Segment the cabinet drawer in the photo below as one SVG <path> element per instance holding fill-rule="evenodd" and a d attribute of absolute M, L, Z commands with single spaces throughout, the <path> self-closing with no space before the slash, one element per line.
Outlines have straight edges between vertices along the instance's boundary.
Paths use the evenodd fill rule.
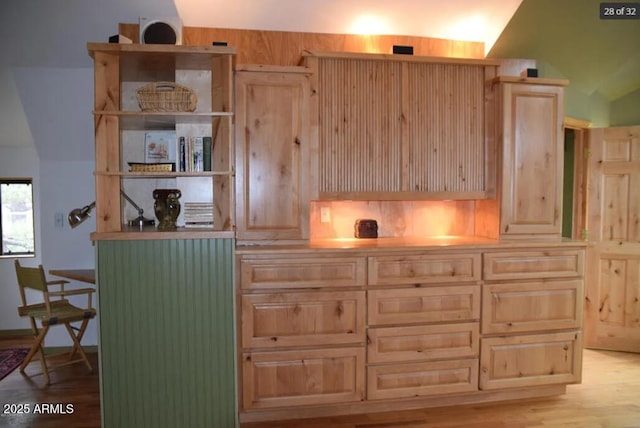
<path fill-rule="evenodd" d="M 304 405 L 351 402 L 364 400 L 364 377 L 365 369 L 363 348 L 337 348 L 331 349 L 276 352 L 243 353 L 242 371 L 243 377 L 242 385 L 243 405 L 245 410 L 263 408 L 286 407 Z"/>
<path fill-rule="evenodd" d="M 366 259 L 354 257 L 326 258 L 300 258 L 293 254 L 286 258 L 278 259 L 241 259 L 240 264 L 241 285 L 243 289 L 266 289 L 299 288 L 352 287 L 363 287 L 366 282 Z"/>
<path fill-rule="evenodd" d="M 540 282 L 531 282 L 496 284 L 484 284 L 482 297 L 483 303 L 482 330 L 483 334 L 497 333 L 571 329 L 577 329 L 582 325 L 583 311 L 583 280 L 572 280 Z"/>
<path fill-rule="evenodd" d="M 411 362 L 425 361 L 437 359 L 446 359 L 472 357 L 477 357 L 479 352 L 479 327 L 477 323 L 463 323 L 457 324 L 387 328 L 370 328 L 367 333 L 368 345 L 368 363 Z"/>
<path fill-rule="evenodd" d="M 503 280 L 582 277 L 584 269 L 584 249 L 563 249 L 551 250 L 527 251 L 489 252 L 484 254 L 484 270 L 483 275 L 485 280 Z"/>
<path fill-rule="evenodd" d="M 566 332 L 540 335 L 529 335 L 505 337 L 485 338 L 481 339 L 481 350 L 480 389 L 486 390 L 558 384 L 577 383 L 581 378 L 582 350 L 582 338 L 580 332 Z"/>
<path fill-rule="evenodd" d="M 471 285 L 467 286 L 427 287 L 385 290 L 368 290 L 368 325 L 418 324 L 428 322 L 467 321 L 478 320 L 480 316 L 480 285 Z"/>
<path fill-rule="evenodd" d="M 246 348 L 343 344 L 348 343 L 364 343 L 365 335 L 365 291 L 339 292 L 316 292 L 259 294 L 242 295 L 242 346 Z"/>
<path fill-rule="evenodd" d="M 367 370 L 367 396 L 368 400 L 387 399 L 445 394 L 476 391 L 478 383 L 478 359 L 459 360 L 404 364 L 399 365 L 369 366 Z"/>
<path fill-rule="evenodd" d="M 480 265 L 481 261 L 479 254 L 448 254 L 444 255 L 387 256 L 369 257 L 369 285 L 394 285 L 440 283 L 476 282 L 481 279 Z"/>

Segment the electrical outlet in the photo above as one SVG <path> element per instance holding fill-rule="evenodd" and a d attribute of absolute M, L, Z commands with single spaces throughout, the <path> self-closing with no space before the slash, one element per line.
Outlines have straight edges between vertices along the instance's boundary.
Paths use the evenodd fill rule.
<path fill-rule="evenodd" d="M 64 217 L 63 213 L 55 213 L 54 218 L 54 227 L 57 229 L 63 229 L 64 227 Z"/>
<path fill-rule="evenodd" d="M 331 211 L 330 207 L 325 206 L 320 208 L 320 211 L 321 223 L 327 223 L 331 222 Z"/>

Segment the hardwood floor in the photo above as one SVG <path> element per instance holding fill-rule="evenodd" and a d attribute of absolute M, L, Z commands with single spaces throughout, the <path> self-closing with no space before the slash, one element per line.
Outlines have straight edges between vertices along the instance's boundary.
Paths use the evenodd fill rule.
<path fill-rule="evenodd" d="M 98 358 L 97 353 L 87 353 L 94 370 L 90 372 L 84 364 L 73 364 L 50 372 L 51 385 L 47 386 L 44 377 L 41 373 L 40 363 L 35 358 L 27 367 L 25 371 L 28 376 L 23 376 L 17 368 L 9 375 L 0 381 L 0 427 L 21 428 L 89 428 L 100 427 L 100 408 L 98 366 Z M 0 349 L 16 347 L 30 347 L 31 338 L 0 339 Z M 58 404 L 62 404 L 66 414 L 34 414 L 36 403 L 42 411 L 42 404 Z M 30 414 L 15 414 L 15 410 L 5 406 L 29 404 L 30 408 Z M 55 357 L 54 362 L 61 359 L 63 357 Z M 72 409 L 66 406 L 71 405 Z"/>
<path fill-rule="evenodd" d="M 583 384 L 567 386 L 567 394 L 557 397 L 502 404 L 467 406 L 410 411 L 262 423 L 243 424 L 242 428 L 292 428 L 296 427 L 313 428 L 428 428 L 438 427 L 455 428 L 495 428 L 546 427 L 605 428 L 640 427 L 640 355 L 607 351 L 585 350 L 584 355 Z M 0 415 L 0 427 L 21 428 L 91 428 L 100 426 L 100 412 L 97 367 L 97 354 L 91 354 L 90 359 L 95 368 L 94 373 L 89 373 L 84 365 L 75 365 L 52 372 L 52 385 L 45 387 L 42 374 L 26 378 L 17 369 L 0 382 L 0 403 L 3 411 Z M 5 406 L 20 403 L 38 404 L 53 403 L 72 404 L 74 413 L 53 415 L 18 415 L 4 414 Z M 0 348 L 27 346 L 24 339 L 0 340 Z M 27 369 L 27 373 L 39 372 L 39 363 L 33 362 Z M 192 427 L 197 428 L 227 428 L 223 427 Z"/>

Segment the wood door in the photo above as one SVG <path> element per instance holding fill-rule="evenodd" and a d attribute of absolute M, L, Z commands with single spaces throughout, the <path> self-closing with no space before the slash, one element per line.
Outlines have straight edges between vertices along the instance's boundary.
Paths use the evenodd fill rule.
<path fill-rule="evenodd" d="M 590 129 L 589 136 L 591 153 L 589 198 L 588 239 L 595 244 L 588 251 L 587 286 L 585 300 L 585 346 L 590 347 L 636 352 L 640 352 L 640 127 Z"/>
<path fill-rule="evenodd" d="M 309 127 L 308 102 L 310 95 L 309 75 L 307 69 L 294 67 L 281 71 L 240 71 L 236 73 L 236 162 L 237 174 L 236 199 L 237 239 L 307 239 L 309 234 L 308 213 L 309 200 L 307 180 L 309 168 Z"/>
<path fill-rule="evenodd" d="M 500 233 L 503 238 L 511 237 L 520 238 L 524 235 L 531 235 L 561 238 L 561 219 L 563 147 L 563 81 L 558 81 L 557 85 L 507 83 L 501 84 L 502 122 L 501 132 L 503 142 L 502 203 Z"/>

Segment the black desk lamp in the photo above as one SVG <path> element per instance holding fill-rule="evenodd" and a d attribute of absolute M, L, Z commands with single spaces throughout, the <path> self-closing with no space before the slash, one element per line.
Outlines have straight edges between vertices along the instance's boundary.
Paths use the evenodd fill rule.
<path fill-rule="evenodd" d="M 68 221 L 71 227 L 74 228 L 90 217 L 90 213 L 95 207 L 95 201 L 90 204 L 80 208 L 73 209 L 68 215 Z M 155 225 L 155 220 L 145 218 L 143 215 L 143 209 L 138 206 L 125 192 L 121 190 L 121 194 L 138 212 L 138 217 L 128 222 L 128 226 L 136 226 L 141 229 L 145 226 L 151 226 Z"/>

